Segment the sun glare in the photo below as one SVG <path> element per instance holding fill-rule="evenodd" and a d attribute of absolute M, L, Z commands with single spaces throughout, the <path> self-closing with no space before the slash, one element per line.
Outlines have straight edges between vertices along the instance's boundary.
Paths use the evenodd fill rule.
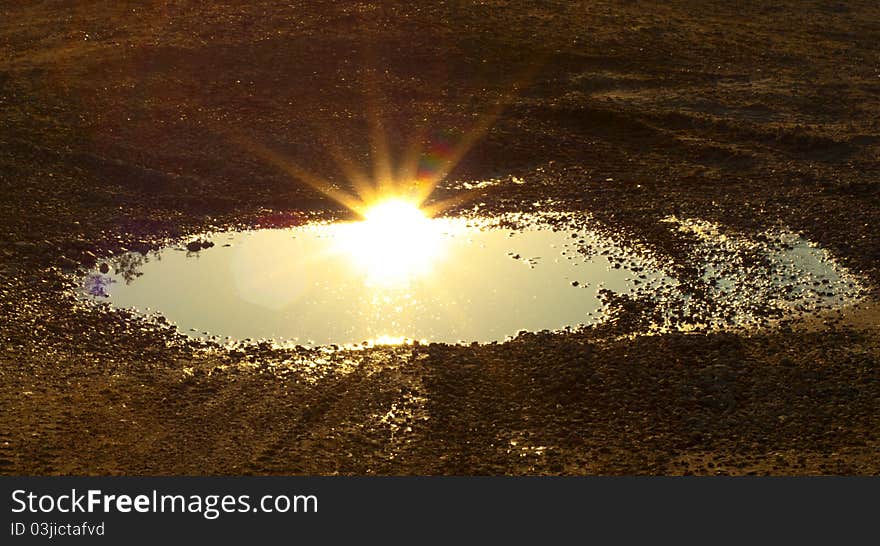
<path fill-rule="evenodd" d="M 373 225 L 393 230 L 404 228 L 417 226 L 427 219 L 426 216 L 416 203 L 397 197 L 383 200 L 365 210 L 364 215 L 366 221 Z"/>
<path fill-rule="evenodd" d="M 367 285 L 388 287 L 405 286 L 418 277 L 422 277 L 430 273 L 432 264 L 442 256 L 445 238 L 449 233 L 451 226 L 447 221 L 429 219 L 415 203 L 399 198 L 388 198 L 366 209 L 363 221 L 339 225 L 336 233 L 337 249 L 349 255 L 354 266 L 363 272 Z"/>

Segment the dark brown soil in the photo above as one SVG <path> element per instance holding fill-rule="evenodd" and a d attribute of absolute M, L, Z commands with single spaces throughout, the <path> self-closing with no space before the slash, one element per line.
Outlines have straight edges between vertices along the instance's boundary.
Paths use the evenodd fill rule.
<path fill-rule="evenodd" d="M 413 346 L 327 354 L 317 351 L 206 351 L 178 339 L 173 332 L 117 312 L 77 306 L 69 273 L 122 249 L 147 251 L 167 239 L 221 227 L 289 225 L 309 215 L 345 215 L 340 207 L 254 154 L 242 140 L 258 142 L 344 187 L 346 182 L 330 150 L 334 148 L 368 168 L 371 112 L 384 121 L 396 159 L 416 135 L 437 139 L 468 131 L 501 102 L 509 104 L 448 178 L 451 182 L 497 178 L 503 182 L 471 197 L 489 212 L 528 210 L 540 200 L 560 210 L 583 211 L 689 270 L 684 244 L 657 221 L 669 215 L 708 219 L 747 233 L 786 225 L 826 248 L 870 286 L 880 283 L 880 8 L 875 1 L 740 3 L 684 0 L 652 2 L 600 1 L 584 2 L 218 3 L 20 2 L 0 9 L 0 474 L 36 474 L 875 474 L 880 473 L 880 329 L 873 297 L 837 317 L 811 317 L 747 334 L 701 333 L 639 336 L 639 302 L 622 302 L 614 321 L 577 334 L 528 334 L 508 343 L 480 346 Z M 447 187 L 436 198 L 457 195 Z"/>

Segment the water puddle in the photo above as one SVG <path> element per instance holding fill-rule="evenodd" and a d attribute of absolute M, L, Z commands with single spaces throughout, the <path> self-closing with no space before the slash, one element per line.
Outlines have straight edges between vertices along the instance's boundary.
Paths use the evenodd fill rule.
<path fill-rule="evenodd" d="M 698 325 L 716 329 L 727 326 L 760 326 L 769 318 L 784 318 L 799 314 L 842 307 L 856 302 L 863 290 L 857 279 L 834 261 L 829 252 L 787 229 L 762 233 L 752 238 L 707 221 L 669 217 L 664 220 L 671 228 L 693 236 L 696 241 L 689 249 L 690 262 L 699 268 L 701 275 L 677 287 L 677 293 L 667 310 L 666 317 L 679 316 L 687 318 L 691 326 Z"/>
<path fill-rule="evenodd" d="M 416 340 L 430 342 L 487 342 L 506 339 L 520 331 L 557 330 L 604 321 L 602 290 L 654 299 L 663 314 L 658 329 L 675 329 L 682 318 L 713 327 L 754 322 L 772 310 L 783 312 L 841 305 L 856 297 L 859 287 L 823 250 L 787 231 L 769 235 L 758 241 L 722 232 L 706 222 L 667 219 L 668 228 L 697 234 L 690 257 L 703 271 L 697 279 L 679 280 L 654 258 L 613 243 L 582 221 L 577 229 L 548 216 L 518 215 L 512 223 L 511 218 L 479 219 L 448 218 L 311 224 L 293 228 L 221 233 L 145 255 L 131 253 L 105 263 L 84 278 L 84 296 L 120 307 L 157 312 L 187 334 L 241 340 L 271 339 L 281 343 L 307 345 L 369 345 Z"/>
<path fill-rule="evenodd" d="M 597 287 L 623 293 L 651 281 L 634 260 L 629 266 L 614 268 L 609 261 L 610 250 L 586 255 L 583 249 L 607 246 L 596 233 L 555 230 L 545 223 L 535 223 L 521 230 L 503 228 L 497 223 L 459 219 L 434 219 L 409 225 L 403 230 L 350 223 L 317 224 L 293 228 L 217 234 L 210 239 L 214 246 L 193 252 L 199 243 L 167 248 L 147 256 L 129 254 L 86 278 L 86 293 L 98 298 L 106 297 L 116 307 L 156 310 L 182 330 L 238 339 L 266 338 L 306 345 L 392 343 L 406 340 L 460 342 L 502 340 L 522 330 L 556 329 L 598 321 L 602 304 Z"/>

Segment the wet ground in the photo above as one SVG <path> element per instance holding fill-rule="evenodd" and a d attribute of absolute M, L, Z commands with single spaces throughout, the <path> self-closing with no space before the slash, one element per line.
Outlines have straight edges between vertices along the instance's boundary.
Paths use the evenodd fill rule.
<path fill-rule="evenodd" d="M 714 2 L 595 2 L 538 7 L 517 3 L 275 6 L 270 3 L 226 4 L 206 8 L 35 4 L 2 8 L 0 76 L 0 342 L 0 472 L 13 474 L 114 473 L 717 474 L 874 474 L 880 471 L 880 373 L 876 285 L 880 280 L 878 153 L 880 149 L 880 10 L 873 2 L 784 2 L 765 8 Z M 347 211 L 240 145 L 243 137 L 272 147 L 304 168 L 346 184 L 333 149 L 368 169 L 372 117 L 383 120 L 397 158 L 419 134 L 441 158 L 446 142 L 460 142 L 499 102 L 507 105 L 434 195 L 437 200 L 465 195 L 458 208 L 489 214 L 544 211 L 591 214 L 609 232 L 662 258 L 695 294 L 712 294 L 700 235 L 721 229 L 734 240 L 761 241 L 762 234 L 790 232 L 826 251 L 865 288 L 861 302 L 840 312 L 805 311 L 793 317 L 769 317 L 749 331 L 691 330 L 641 335 L 656 323 L 657 307 L 642 299 L 609 295 L 610 320 L 577 332 L 524 334 L 507 343 L 466 346 L 424 344 L 337 352 L 258 345 L 228 350 L 183 337 L 171 327 L 80 303 L 74 273 L 131 250 L 145 252 L 211 230 L 294 226 L 316 219 L 346 218 Z M 699 229 L 669 229 L 672 219 L 693 220 Z"/>

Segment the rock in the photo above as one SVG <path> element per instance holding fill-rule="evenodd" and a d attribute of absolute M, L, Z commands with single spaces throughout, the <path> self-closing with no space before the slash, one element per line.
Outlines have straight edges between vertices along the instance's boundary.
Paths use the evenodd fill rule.
<path fill-rule="evenodd" d="M 187 250 L 191 252 L 197 252 L 203 249 L 210 248 L 214 246 L 214 242 L 203 240 L 196 240 L 195 241 L 191 241 L 186 244 Z"/>

